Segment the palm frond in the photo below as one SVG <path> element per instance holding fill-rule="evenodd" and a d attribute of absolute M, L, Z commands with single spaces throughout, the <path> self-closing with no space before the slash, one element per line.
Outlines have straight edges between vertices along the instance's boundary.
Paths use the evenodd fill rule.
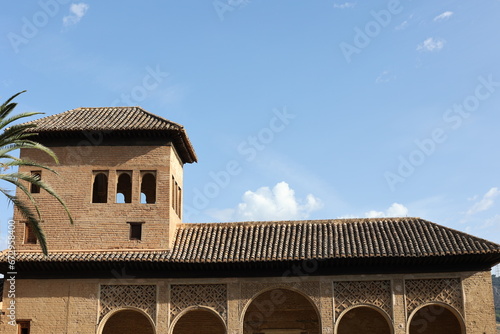
<path fill-rule="evenodd" d="M 22 91 L 12 96 L 0 106 L 0 129 L 2 132 L 0 135 L 0 168 L 4 171 L 10 168 L 21 167 L 35 167 L 46 170 L 52 173 L 57 174 L 55 170 L 42 164 L 13 156 L 11 152 L 21 149 L 27 148 L 42 151 L 49 155 L 56 163 L 59 163 L 57 156 L 51 149 L 33 139 L 38 134 L 29 129 L 36 128 L 36 123 L 32 123 L 14 124 L 15 122 L 25 118 L 41 114 L 38 112 L 26 112 L 11 116 L 11 114 L 17 105 L 13 100 L 19 95 L 26 91 Z M 40 223 L 42 219 L 38 204 L 26 185 L 34 185 L 45 191 L 59 202 L 64 209 L 72 225 L 74 222 L 68 208 L 62 198 L 45 182 L 35 175 L 28 174 L 17 171 L 10 173 L 6 173 L 0 174 L 0 181 L 4 181 L 13 185 L 27 197 L 30 202 L 26 203 L 17 196 L 9 194 L 7 190 L 0 188 L 0 193 L 6 196 L 24 218 L 32 229 L 39 242 L 43 253 L 47 255 L 48 251 L 45 236 L 41 228 Z"/>
<path fill-rule="evenodd" d="M 11 195 L 6 191 L 0 187 L 0 192 L 8 198 L 19 211 L 26 220 L 29 225 L 32 229 L 36 237 L 40 244 L 43 254 L 48 255 L 48 249 L 45 235 L 41 227 L 37 218 L 33 213 L 29 207 L 15 196 Z"/>
<path fill-rule="evenodd" d="M 17 188 L 21 190 L 29 199 L 35 208 L 36 211 L 39 219 L 41 219 L 41 214 L 38 205 L 28 189 L 23 183 L 19 182 L 19 178 L 14 174 L 20 174 L 18 173 L 11 173 L 9 174 L 0 174 L 0 179 L 7 182 L 12 184 Z M 30 181 L 26 180 L 29 182 L 34 184 L 38 181 L 33 177 L 32 178 L 34 179 Z"/>
<path fill-rule="evenodd" d="M 6 118 L 5 117 L 9 114 L 10 114 L 17 105 L 17 103 L 11 103 L 17 96 L 27 91 L 25 90 L 15 94 L 12 96 L 0 106 L 0 119 Z"/>

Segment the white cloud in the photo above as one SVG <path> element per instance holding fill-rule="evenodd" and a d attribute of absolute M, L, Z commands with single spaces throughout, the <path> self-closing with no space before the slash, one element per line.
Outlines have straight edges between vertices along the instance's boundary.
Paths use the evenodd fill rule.
<path fill-rule="evenodd" d="M 466 214 L 470 215 L 478 213 L 484 211 L 488 209 L 494 204 L 495 200 L 495 199 L 500 193 L 499 189 L 495 187 L 493 187 L 478 201 L 475 203 L 473 205 L 466 213 Z"/>
<path fill-rule="evenodd" d="M 334 3 L 334 8 L 343 9 L 351 8 L 355 6 L 355 3 L 353 2 L 347 2 L 340 4 Z"/>
<path fill-rule="evenodd" d="M 64 16 L 63 18 L 63 22 L 64 26 L 68 26 L 76 24 L 81 20 L 86 13 L 89 7 L 89 5 L 85 3 L 80 3 L 76 4 L 74 3 L 70 5 L 70 15 Z"/>
<path fill-rule="evenodd" d="M 446 41 L 442 39 L 435 39 L 432 37 L 430 37 L 423 42 L 417 46 L 417 51 L 428 51 L 430 52 L 439 51 L 443 48 Z"/>
<path fill-rule="evenodd" d="M 295 197 L 295 191 L 285 182 L 279 182 L 271 189 L 268 187 L 262 187 L 254 191 L 249 190 L 245 192 L 242 198 L 242 202 L 238 204 L 237 209 L 210 210 L 206 213 L 221 221 L 249 221 L 272 220 L 288 220 L 307 219 L 311 212 L 318 210 L 323 206 L 321 200 L 311 194 L 307 195 L 305 200 L 300 200 Z"/>
<path fill-rule="evenodd" d="M 373 211 L 366 212 L 365 215 L 368 218 L 373 218 L 392 217 L 404 217 L 408 215 L 408 210 L 404 205 L 397 203 L 393 203 L 385 212 L 372 210 Z"/>
<path fill-rule="evenodd" d="M 453 14 L 454 13 L 450 11 L 446 11 L 437 16 L 432 20 L 436 21 L 441 21 L 449 19 Z"/>
<path fill-rule="evenodd" d="M 406 20 L 404 21 L 400 24 L 395 27 L 395 30 L 404 30 L 409 24 L 410 23 Z"/>
<path fill-rule="evenodd" d="M 500 215 L 496 215 L 486 220 L 481 226 L 481 228 L 485 228 L 496 227 L 500 226 Z"/>
<path fill-rule="evenodd" d="M 386 83 L 394 79 L 395 79 L 395 75 L 392 75 L 390 71 L 385 70 L 376 78 L 375 83 L 379 84 Z"/>

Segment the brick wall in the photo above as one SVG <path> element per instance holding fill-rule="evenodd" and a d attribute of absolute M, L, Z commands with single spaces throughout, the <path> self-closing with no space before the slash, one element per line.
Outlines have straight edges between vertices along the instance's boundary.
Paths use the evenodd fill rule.
<path fill-rule="evenodd" d="M 45 153 L 33 150 L 22 150 L 21 157 L 45 164 L 57 170 L 58 175 L 42 170 L 42 179 L 48 182 L 52 187 L 66 202 L 75 221 L 74 226 L 70 224 L 65 212 L 55 199 L 42 190 L 39 194 L 33 194 L 41 209 L 43 220 L 42 226 L 47 238 L 49 250 L 106 249 L 167 249 L 172 239 L 171 234 L 181 219 L 172 214 L 170 201 L 172 173 L 182 187 L 182 165 L 172 146 L 164 145 L 162 146 L 89 146 L 85 148 L 78 146 L 52 147 L 61 162 L 57 166 Z M 155 204 L 140 204 L 141 171 L 156 171 L 157 190 Z M 132 203 L 116 203 L 116 185 L 118 177 L 117 171 L 130 171 L 132 175 Z M 94 171 L 105 171 L 108 175 L 108 190 L 107 203 L 92 203 L 92 193 Z M 129 240 L 130 227 L 129 222 L 142 222 L 142 240 Z M 21 217 L 17 211 L 14 216 L 17 223 L 16 231 L 21 232 L 16 235 L 17 240 L 24 240 L 24 229 Z M 19 248 L 23 250 L 39 250 L 39 245 L 24 245 Z M 28 173 L 39 168 L 21 168 L 21 171 Z M 19 196 L 26 201 L 25 196 L 18 191 Z M 78 149 L 87 151 L 78 153 Z"/>
<path fill-rule="evenodd" d="M 157 334 L 167 334 L 174 323 L 187 325 L 189 321 L 177 322 L 184 316 L 189 316 L 183 320 L 190 320 L 190 312 L 182 312 L 172 318 L 171 313 L 169 286 L 177 284 L 228 284 L 226 310 L 215 320 L 224 319 L 229 334 L 244 334 L 242 320 L 248 317 L 248 312 L 254 312 L 271 318 L 282 316 L 289 317 L 282 323 L 291 328 L 313 326 L 316 315 L 320 317 L 321 334 L 332 334 L 340 328 L 339 324 L 343 316 L 354 315 L 347 308 L 338 319 L 332 318 L 337 303 L 332 286 L 337 282 L 372 280 L 390 280 L 392 288 L 391 310 L 383 316 L 388 318 L 388 324 L 395 334 L 408 333 L 409 317 L 405 303 L 400 300 L 409 297 L 403 294 L 401 284 L 407 279 L 437 279 L 460 278 L 463 302 L 463 321 L 467 334 L 495 334 L 495 330 L 490 272 L 461 272 L 440 274 L 337 276 L 333 277 L 257 278 L 181 279 L 128 279 L 124 280 L 84 279 L 17 280 L 16 314 L 18 319 L 31 320 L 32 334 L 99 333 L 99 284 L 154 284 L 158 286 L 157 304 L 154 322 Z M 182 300 L 183 308 L 210 307 L 210 302 L 205 303 L 198 296 L 196 301 Z M 203 314 L 207 323 L 197 322 L 198 328 L 212 328 L 215 334 L 219 327 L 207 313 Z M 1 316 L 0 333 L 17 334 L 16 329 L 6 323 L 6 316 Z M 444 320 L 439 320 L 439 312 L 428 317 L 424 315 L 424 320 L 439 321 L 445 325 L 450 319 L 450 312 Z M 284 294 L 272 297 L 269 287 L 279 288 Z M 4 289 L 4 311 L 9 300 Z M 454 321 L 462 322 L 462 315 L 455 315 Z M 249 295 L 245 291 L 251 286 L 253 292 Z M 373 305 L 372 310 L 380 310 L 379 306 Z M 423 298 L 421 306 L 429 304 Z M 461 314 L 462 310 L 454 310 L 455 314 Z M 302 321 L 291 324 L 298 318 Z M 308 297 L 303 298 L 295 292 Z M 364 324 L 360 321 L 353 324 Z M 314 326 L 308 329 L 314 331 Z M 354 303 L 352 307 L 359 307 Z M 316 295 L 307 295 L 312 292 Z"/>
<path fill-rule="evenodd" d="M 487 334 L 496 332 L 495 323 L 495 318 L 493 304 L 493 298 L 491 274 L 489 270 L 484 272 L 472 273 L 464 275 L 462 283 L 464 292 L 465 321 L 467 333 L 485 333 Z"/>

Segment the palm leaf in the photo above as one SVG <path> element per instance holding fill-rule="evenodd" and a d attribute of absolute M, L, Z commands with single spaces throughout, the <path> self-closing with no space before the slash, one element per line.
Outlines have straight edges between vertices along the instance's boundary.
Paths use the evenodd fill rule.
<path fill-rule="evenodd" d="M 71 223 L 74 224 L 73 219 L 63 199 L 45 182 L 36 176 L 16 171 L 9 173 L 4 172 L 10 168 L 23 167 L 35 167 L 46 170 L 52 173 L 57 174 L 55 170 L 42 164 L 13 156 L 11 152 L 26 148 L 39 150 L 45 152 L 58 164 L 58 159 L 55 153 L 49 148 L 38 142 L 32 138 L 38 134 L 31 129 L 36 128 L 36 123 L 13 124 L 17 121 L 40 114 L 39 112 L 26 112 L 11 116 L 11 114 L 17 105 L 13 100 L 24 91 L 22 91 L 12 96 L 0 106 L 0 128 L 2 132 L 0 135 L 0 169 L 4 171 L 0 176 L 0 180 L 9 183 L 13 185 L 26 196 L 29 201 L 27 204 L 16 195 L 11 195 L 7 190 L 0 188 L 0 192 L 11 202 L 32 229 L 39 242 L 43 253 L 47 255 L 48 249 L 43 231 L 40 225 L 42 218 L 38 204 L 26 185 L 34 185 L 45 191 L 59 202 L 64 209 Z"/>
<path fill-rule="evenodd" d="M 28 207 L 21 201 L 15 196 L 11 195 L 6 191 L 0 187 L 0 192 L 4 194 L 26 220 L 28 224 L 32 229 L 36 237 L 40 244 L 42 251 L 45 255 L 48 255 L 48 249 L 45 235 L 39 223 L 40 220 L 35 216 L 29 207 Z"/>

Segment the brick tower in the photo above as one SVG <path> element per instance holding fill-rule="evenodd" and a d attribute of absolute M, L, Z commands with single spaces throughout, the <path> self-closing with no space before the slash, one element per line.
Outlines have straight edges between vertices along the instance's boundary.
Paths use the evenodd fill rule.
<path fill-rule="evenodd" d="M 41 208 L 43 220 L 41 225 L 45 233 L 50 251 L 63 250 L 95 250 L 132 249 L 161 250 L 170 249 L 176 226 L 181 222 L 182 204 L 183 164 L 196 162 L 196 155 L 184 129 L 181 125 L 152 114 L 139 107 L 110 107 L 106 108 L 78 108 L 34 121 L 38 126 L 32 130 L 38 133 L 36 140 L 51 148 L 61 161 L 57 165 L 46 153 L 37 150 L 21 149 L 21 158 L 28 159 L 44 164 L 57 170 L 58 176 L 46 170 L 30 167 L 20 168 L 23 172 L 40 175 L 65 201 L 75 221 L 74 225 L 70 224 L 64 210 L 53 197 L 36 187 L 31 187 L 30 191 Z M 36 239 L 18 211 L 14 213 L 14 219 L 17 223 L 17 237 L 20 250 L 40 250 Z M 19 197 L 27 201 L 23 194 L 18 192 Z"/>

